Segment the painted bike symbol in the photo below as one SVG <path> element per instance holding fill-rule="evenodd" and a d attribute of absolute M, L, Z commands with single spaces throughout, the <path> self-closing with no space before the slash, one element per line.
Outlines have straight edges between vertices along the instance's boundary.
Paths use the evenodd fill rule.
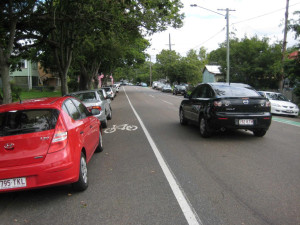
<path fill-rule="evenodd" d="M 134 125 L 123 124 L 121 125 L 113 125 L 113 127 L 112 128 L 108 128 L 103 131 L 106 133 L 112 133 L 116 131 L 116 130 L 120 130 L 133 131 L 137 130 L 138 127 Z"/>

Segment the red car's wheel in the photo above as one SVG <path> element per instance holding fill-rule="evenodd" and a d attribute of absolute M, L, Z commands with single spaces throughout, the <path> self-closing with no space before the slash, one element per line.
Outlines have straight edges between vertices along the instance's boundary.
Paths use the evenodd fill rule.
<path fill-rule="evenodd" d="M 77 182 L 73 184 L 73 186 L 74 190 L 79 191 L 83 191 L 87 189 L 88 185 L 88 173 L 86 161 L 85 155 L 82 152 L 81 154 L 80 163 L 79 174 L 79 178 Z"/>

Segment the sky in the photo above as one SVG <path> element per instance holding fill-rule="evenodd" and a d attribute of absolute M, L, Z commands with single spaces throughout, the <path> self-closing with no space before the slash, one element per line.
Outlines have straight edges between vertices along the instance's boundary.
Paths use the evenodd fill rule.
<path fill-rule="evenodd" d="M 179 29 L 168 28 L 166 31 L 155 34 L 148 38 L 152 46 L 148 48 L 147 53 L 151 55 L 151 60 L 155 62 L 155 55 L 160 53 L 164 49 L 169 49 L 169 34 L 171 38 L 171 49 L 174 50 L 182 56 L 185 56 L 188 51 L 192 49 L 197 50 L 202 46 L 209 52 L 218 48 L 220 43 L 226 41 L 226 17 L 218 14 L 226 14 L 226 11 L 222 11 L 217 9 L 230 10 L 236 10 L 229 12 L 229 32 L 234 32 L 237 38 L 241 39 L 246 36 L 250 38 L 256 35 L 260 38 L 266 37 L 270 38 L 270 44 L 283 40 L 283 35 L 286 0 L 180 0 L 185 5 L 182 10 L 185 14 L 185 18 L 183 21 L 183 26 Z M 289 0 L 289 19 L 294 18 L 293 13 L 295 11 L 300 10 L 300 0 Z M 294 34 L 290 31 L 287 37 L 288 47 L 292 46 L 297 43 L 294 39 Z M 200 7 L 191 7 L 190 4 L 196 4 Z"/>

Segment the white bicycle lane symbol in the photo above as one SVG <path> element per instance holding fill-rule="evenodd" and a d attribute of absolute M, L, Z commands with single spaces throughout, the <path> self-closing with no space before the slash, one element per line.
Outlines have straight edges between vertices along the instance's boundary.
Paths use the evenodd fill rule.
<path fill-rule="evenodd" d="M 123 130 L 129 131 L 133 131 L 137 130 L 138 127 L 134 125 L 123 124 L 121 125 L 114 125 L 110 128 L 107 128 L 103 131 L 106 133 L 113 133 L 117 130 L 121 130 L 125 131 Z"/>

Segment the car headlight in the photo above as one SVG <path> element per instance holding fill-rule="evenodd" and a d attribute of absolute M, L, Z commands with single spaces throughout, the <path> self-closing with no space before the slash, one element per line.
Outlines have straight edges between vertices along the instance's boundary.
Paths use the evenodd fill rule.
<path fill-rule="evenodd" d="M 272 106 L 277 107 L 281 107 L 281 105 L 276 103 L 273 103 Z"/>

